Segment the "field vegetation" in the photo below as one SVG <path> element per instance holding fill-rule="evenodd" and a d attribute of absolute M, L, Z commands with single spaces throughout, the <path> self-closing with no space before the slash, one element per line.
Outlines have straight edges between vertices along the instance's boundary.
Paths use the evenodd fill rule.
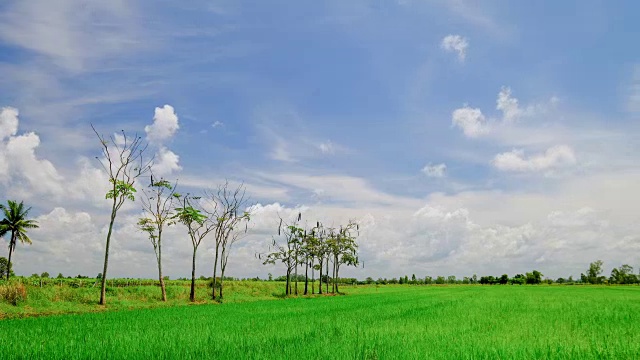
<path fill-rule="evenodd" d="M 74 359 L 97 358 L 139 359 L 198 359 L 205 358 L 288 359 L 292 358 L 337 359 L 633 359 L 640 353 L 640 333 L 636 330 L 640 319 L 640 288 L 633 286 L 416 286 L 402 285 L 379 286 L 343 286 L 348 296 L 301 297 L 282 300 L 188 306 L 8 320 L 0 321 L 0 334 L 9 334 L 11 341 L 0 341 L 0 351 L 5 359 Z M 183 297 L 187 298 L 189 288 L 185 285 Z"/>

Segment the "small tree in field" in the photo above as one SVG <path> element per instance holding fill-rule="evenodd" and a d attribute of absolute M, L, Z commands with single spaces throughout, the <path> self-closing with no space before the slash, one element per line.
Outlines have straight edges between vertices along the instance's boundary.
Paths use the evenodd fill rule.
<path fill-rule="evenodd" d="M 180 195 L 175 192 L 176 184 L 162 179 L 155 181 L 151 175 L 151 182 L 148 189 L 143 189 L 144 198 L 142 198 L 143 210 L 147 216 L 139 219 L 138 226 L 140 230 L 146 232 L 153 247 L 157 262 L 159 281 L 161 289 L 162 301 L 167 301 L 166 291 L 164 278 L 162 272 L 162 238 L 164 227 L 172 223 L 172 213 L 174 200 L 178 199 Z"/>
<path fill-rule="evenodd" d="M 18 203 L 14 201 L 9 200 L 6 206 L 0 203 L 0 209 L 4 217 L 0 222 L 0 238 L 10 233 L 9 252 L 6 269 L 6 279 L 9 280 L 12 266 L 11 261 L 12 255 L 18 242 L 30 244 L 32 243 L 31 239 L 27 236 L 27 230 L 39 227 L 36 221 L 27 218 L 31 208 L 26 208 L 22 202 Z"/>
<path fill-rule="evenodd" d="M 176 208 L 173 217 L 175 219 L 187 227 L 188 234 L 191 240 L 193 249 L 192 264 L 192 273 L 191 280 L 190 301 L 195 302 L 196 257 L 197 250 L 205 237 L 214 229 L 215 225 L 203 212 L 203 211 L 194 207 L 194 201 L 198 201 L 201 197 L 192 197 L 188 194 L 181 199 L 182 207 Z"/>
<path fill-rule="evenodd" d="M 206 196 L 213 208 L 208 214 L 211 219 L 215 221 L 215 227 L 214 231 L 215 239 L 215 252 L 213 274 L 212 299 L 216 300 L 217 275 L 218 263 L 221 271 L 219 295 L 221 299 L 223 295 L 223 284 L 225 272 L 232 245 L 245 236 L 247 232 L 247 224 L 250 219 L 250 214 L 243 209 L 247 209 L 248 201 L 244 184 L 241 184 L 235 188 L 230 188 L 228 182 L 221 184 L 216 191 L 207 191 Z"/>
<path fill-rule="evenodd" d="M 284 237 L 284 244 L 280 244 L 275 238 L 272 239 L 272 243 L 269 249 L 270 253 L 266 254 L 263 264 L 275 264 L 277 261 L 283 263 L 286 267 L 286 284 L 285 295 L 291 295 L 291 275 L 298 265 L 297 259 L 298 251 L 297 247 L 300 240 L 304 235 L 304 229 L 297 227 L 297 223 L 301 220 L 301 214 L 299 213 L 296 220 L 290 225 L 286 224 L 281 217 L 278 229 L 278 235 Z M 263 254 L 259 254 L 259 258 L 262 259 Z"/>
<path fill-rule="evenodd" d="M 136 190 L 134 185 L 137 178 L 149 171 L 151 162 L 145 162 L 143 156 L 147 146 L 139 136 L 129 137 L 122 130 L 122 135 L 117 138 L 113 136 L 106 137 L 98 133 L 96 129 L 92 126 L 93 130 L 100 142 L 102 154 L 102 158 L 96 157 L 100 162 L 109 178 L 110 188 L 105 197 L 107 200 L 111 200 L 111 211 L 105 247 L 105 253 L 101 286 L 100 305 L 106 305 L 106 285 L 110 245 L 112 233 L 117 214 L 127 200 L 135 201 L 135 196 Z"/>
<path fill-rule="evenodd" d="M 0 278 L 6 277 L 5 276 L 5 275 L 8 271 L 10 274 L 10 276 L 14 276 L 15 275 L 11 267 L 10 269 L 9 266 L 8 259 L 4 257 L 0 257 Z"/>
<path fill-rule="evenodd" d="M 339 231 L 331 235 L 328 240 L 333 260 L 333 276 L 334 280 L 333 285 L 333 290 L 335 293 L 339 293 L 338 282 L 340 266 L 344 264 L 350 266 L 357 266 L 359 263 L 357 253 L 358 245 L 356 241 L 356 234 L 358 230 L 358 224 L 351 220 L 346 226 L 341 227 Z"/>

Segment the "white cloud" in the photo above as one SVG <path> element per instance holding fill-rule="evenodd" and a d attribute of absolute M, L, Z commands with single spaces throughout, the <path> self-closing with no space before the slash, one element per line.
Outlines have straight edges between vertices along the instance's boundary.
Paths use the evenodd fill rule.
<path fill-rule="evenodd" d="M 502 113 L 501 117 L 487 119 L 479 108 L 472 108 L 466 105 L 464 107 L 454 110 L 452 117 L 452 124 L 462 129 L 467 137 L 475 138 L 481 135 L 493 134 L 499 136 L 518 131 L 518 126 L 521 126 L 520 120 L 524 118 L 530 118 L 542 115 L 557 107 L 559 100 L 556 96 L 552 96 L 548 101 L 532 104 L 522 107 L 518 99 L 512 96 L 512 92 L 509 87 L 503 86 L 498 93 L 496 101 L 496 109 Z"/>
<path fill-rule="evenodd" d="M 335 149 L 334 146 L 331 141 L 327 141 L 320 144 L 319 147 L 322 153 L 325 154 L 333 154 L 335 153 Z"/>
<path fill-rule="evenodd" d="M 173 107 L 169 105 L 164 105 L 162 108 L 156 107 L 152 125 L 145 126 L 145 130 L 148 140 L 153 143 L 161 143 L 171 138 L 179 128 L 179 119 Z"/>
<path fill-rule="evenodd" d="M 167 176 L 173 173 L 181 170 L 182 168 L 179 164 L 179 156 L 170 150 L 165 147 L 161 147 L 156 155 L 156 157 L 152 167 L 153 173 L 159 176 Z"/>
<path fill-rule="evenodd" d="M 519 107 L 518 99 L 511 97 L 511 89 L 507 87 L 503 87 L 499 93 L 496 103 L 496 109 L 502 111 L 503 115 L 503 122 L 513 122 L 517 120 L 522 115 L 522 111 Z"/>
<path fill-rule="evenodd" d="M 428 177 L 437 178 L 441 178 L 445 176 L 447 167 L 446 168 L 446 164 L 442 163 L 441 164 L 437 164 L 435 165 L 429 164 L 422 169 L 422 172 Z"/>
<path fill-rule="evenodd" d="M 458 59 L 462 62 L 466 59 L 466 52 L 469 45 L 467 39 L 459 35 L 448 35 L 443 38 L 441 45 L 442 49 L 448 52 L 457 52 Z"/>
<path fill-rule="evenodd" d="M 479 108 L 472 108 L 465 105 L 463 108 L 456 109 L 452 114 L 452 124 L 462 129 L 465 136 L 473 138 L 478 137 L 488 132 L 487 123 L 485 117 Z"/>
<path fill-rule="evenodd" d="M 496 155 L 493 161 L 493 165 L 498 169 L 503 171 L 524 172 L 534 172 L 574 165 L 576 162 L 575 154 L 572 148 L 566 145 L 559 145 L 547 149 L 544 153 L 535 155 L 527 158 L 523 150 L 515 149 L 514 150 Z"/>
<path fill-rule="evenodd" d="M 215 121 L 211 126 L 214 128 L 220 127 L 224 126 L 224 123 L 219 121 Z"/>
<path fill-rule="evenodd" d="M 19 120 L 18 119 L 19 112 L 17 109 L 10 107 L 4 107 L 0 109 L 0 140 L 4 140 L 4 139 L 17 133 Z"/>
<path fill-rule="evenodd" d="M 16 136 L 19 124 L 18 110 L 13 108 L 2 108 L 0 115 L 0 183 L 6 186 L 17 185 L 23 180 L 30 185 L 30 192 L 24 189 L 16 191 L 13 195 L 27 195 L 31 192 L 43 194 L 61 195 L 63 190 L 62 185 L 62 177 L 57 171 L 53 164 L 47 160 L 41 159 L 36 155 L 36 151 L 40 144 L 40 139 L 38 135 L 32 132 Z"/>

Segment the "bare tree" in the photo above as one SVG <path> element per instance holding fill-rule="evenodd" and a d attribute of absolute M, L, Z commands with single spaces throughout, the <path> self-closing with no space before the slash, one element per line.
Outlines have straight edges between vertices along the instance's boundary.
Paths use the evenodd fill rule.
<path fill-rule="evenodd" d="M 216 300 L 217 274 L 217 268 L 219 263 L 221 271 L 219 296 L 222 300 L 223 294 L 223 283 L 225 271 L 232 245 L 246 235 L 247 231 L 247 226 L 250 216 L 246 210 L 248 207 L 248 200 L 244 184 L 241 184 L 234 188 L 230 188 L 230 183 L 226 180 L 224 184 L 218 186 L 217 190 L 205 192 L 207 198 L 212 205 L 213 209 L 209 211 L 209 216 L 216 221 L 214 233 L 215 235 L 215 252 L 213 274 L 212 299 Z M 244 226 L 240 226 L 244 222 Z"/>
<path fill-rule="evenodd" d="M 186 226 L 193 246 L 192 267 L 190 298 L 191 303 L 195 301 L 195 286 L 196 264 L 196 253 L 203 240 L 210 232 L 214 230 L 216 223 L 206 216 L 201 209 L 194 207 L 195 206 L 200 206 L 193 201 L 199 201 L 200 197 L 193 197 L 188 194 L 183 196 L 181 201 L 182 207 L 176 208 L 176 214 L 172 217 Z"/>
<path fill-rule="evenodd" d="M 294 271 L 298 264 L 297 257 L 297 244 L 303 236 L 304 230 L 296 225 L 301 220 L 301 214 L 299 213 L 296 220 L 290 225 L 284 222 L 282 218 L 280 218 L 280 223 L 278 227 L 278 236 L 283 236 L 285 244 L 281 244 L 274 238 L 272 238 L 272 243 L 269 249 L 270 253 L 257 255 L 259 259 L 264 259 L 263 264 L 275 264 L 277 261 L 283 263 L 286 267 L 286 284 L 285 295 L 291 295 L 291 273 Z"/>
<path fill-rule="evenodd" d="M 340 266 L 344 264 L 351 266 L 357 266 L 359 262 L 357 254 L 358 245 L 356 241 L 356 236 L 359 230 L 359 225 L 354 221 L 350 221 L 346 226 L 342 226 L 338 232 L 332 231 L 329 237 L 328 242 L 333 260 L 333 293 L 339 293 L 338 284 Z"/>
<path fill-rule="evenodd" d="M 106 172 L 109 178 L 110 188 L 106 195 L 106 199 L 111 200 L 111 209 L 110 220 L 106 239 L 104 263 L 102 275 L 100 305 L 106 305 L 106 285 L 110 243 L 114 224 L 118 212 L 127 200 L 135 201 L 135 196 L 136 190 L 134 186 L 136 179 L 149 171 L 151 160 L 145 161 L 143 157 L 147 144 L 136 134 L 131 138 L 122 130 L 121 135 L 117 138 L 112 135 L 108 137 L 99 134 L 93 125 L 90 125 L 100 142 L 102 154 L 102 158 L 96 157 Z"/>
<path fill-rule="evenodd" d="M 153 247 L 156 257 L 158 269 L 158 273 L 162 297 L 162 301 L 167 301 L 166 289 L 162 271 L 162 238 L 164 227 L 173 224 L 172 216 L 174 201 L 178 199 L 180 195 L 175 192 L 177 183 L 170 183 L 169 181 L 162 179 L 155 181 L 152 173 L 149 189 L 142 189 L 144 196 L 141 200 L 146 217 L 140 218 L 138 222 L 138 226 L 140 230 L 146 232 Z"/>

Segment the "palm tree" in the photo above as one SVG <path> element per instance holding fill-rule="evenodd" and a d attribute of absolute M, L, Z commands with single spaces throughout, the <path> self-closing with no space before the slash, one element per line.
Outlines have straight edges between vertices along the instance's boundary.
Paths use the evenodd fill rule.
<path fill-rule="evenodd" d="M 11 258 L 16 246 L 17 240 L 24 244 L 24 243 L 31 244 L 32 240 L 26 235 L 27 229 L 39 228 L 35 220 L 26 219 L 31 208 L 25 208 L 23 202 L 18 203 L 14 201 L 9 200 L 7 206 L 0 204 L 0 209 L 3 213 L 4 219 L 0 220 L 0 238 L 10 233 L 10 237 L 8 263 L 8 269 L 11 269 Z M 7 271 L 6 277 L 9 281 L 10 271 Z"/>

